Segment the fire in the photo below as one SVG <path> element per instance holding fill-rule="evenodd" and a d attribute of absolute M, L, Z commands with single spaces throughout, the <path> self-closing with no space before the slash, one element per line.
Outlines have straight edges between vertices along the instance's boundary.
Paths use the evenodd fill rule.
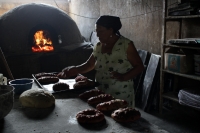
<path fill-rule="evenodd" d="M 32 47 L 32 51 L 35 52 L 49 51 L 53 51 L 54 50 L 51 39 L 49 38 L 48 33 L 47 31 L 39 30 L 41 31 L 37 31 L 34 36 L 34 41 L 35 45 Z"/>

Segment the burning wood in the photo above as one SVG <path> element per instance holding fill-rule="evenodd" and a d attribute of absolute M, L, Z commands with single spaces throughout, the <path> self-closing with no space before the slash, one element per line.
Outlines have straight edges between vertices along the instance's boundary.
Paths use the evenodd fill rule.
<path fill-rule="evenodd" d="M 34 36 L 34 44 L 36 44 L 32 47 L 32 51 L 35 52 L 49 51 L 53 51 L 54 49 L 52 43 L 52 42 L 48 33 L 48 31 L 47 31 L 39 30 L 41 31 L 37 31 Z"/>

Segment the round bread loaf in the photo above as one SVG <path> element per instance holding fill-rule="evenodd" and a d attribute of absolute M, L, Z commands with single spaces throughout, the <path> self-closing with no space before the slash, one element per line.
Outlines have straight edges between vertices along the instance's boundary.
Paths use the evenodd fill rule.
<path fill-rule="evenodd" d="M 98 104 L 96 107 L 96 109 L 100 110 L 98 111 L 107 112 L 111 112 L 120 108 L 124 108 L 128 106 L 128 102 L 122 99 L 116 99 L 112 100 Z"/>
<path fill-rule="evenodd" d="M 77 121 L 80 123 L 86 123 L 90 124 L 93 123 L 97 123 L 103 121 L 105 118 L 103 113 L 95 109 L 85 109 L 85 110 L 78 112 L 78 114 L 76 116 Z"/>
<path fill-rule="evenodd" d="M 31 89 L 26 91 L 25 91 L 20 95 L 19 100 L 21 102 L 22 106 L 26 107 L 41 108 L 47 108 L 53 106 L 55 103 L 55 97 L 50 93 L 41 89 L 37 90 Z"/>
<path fill-rule="evenodd" d="M 105 93 L 98 89 L 91 89 L 93 90 L 89 90 L 84 92 L 79 95 L 79 99 L 80 98 L 84 100 L 87 100 L 92 97 L 102 94 L 103 94 Z"/>
<path fill-rule="evenodd" d="M 96 96 L 95 96 L 88 99 L 87 102 L 88 104 L 96 106 L 97 104 L 109 101 L 114 99 L 114 97 L 109 94 L 101 94 Z"/>
<path fill-rule="evenodd" d="M 85 80 L 78 81 L 73 85 L 74 89 L 86 88 L 90 87 L 94 87 L 95 86 L 95 82 L 93 82 L 93 81 L 89 79 L 85 79 Z"/>
<path fill-rule="evenodd" d="M 82 75 L 78 75 L 75 79 L 76 82 L 80 81 L 87 80 L 87 77 L 86 77 Z"/>
<path fill-rule="evenodd" d="M 134 109 L 130 107 L 125 107 L 127 108 L 119 108 L 119 109 L 114 111 L 111 115 L 111 116 L 115 121 L 124 123 L 129 122 L 133 122 L 137 120 L 141 117 L 141 115 L 139 111 Z"/>
<path fill-rule="evenodd" d="M 60 91 L 65 90 L 69 90 L 69 85 L 67 83 L 61 82 L 57 82 L 59 83 L 55 83 L 52 88 L 53 88 L 54 91 Z"/>
<path fill-rule="evenodd" d="M 74 90 L 75 89 L 79 89 L 82 88 L 89 87 L 88 82 L 86 81 L 79 81 L 77 82 L 73 85 Z"/>

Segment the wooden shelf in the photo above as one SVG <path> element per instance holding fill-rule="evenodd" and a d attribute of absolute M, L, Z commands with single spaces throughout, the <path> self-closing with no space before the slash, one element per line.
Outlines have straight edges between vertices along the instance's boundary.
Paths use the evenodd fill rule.
<path fill-rule="evenodd" d="M 185 74 L 174 72 L 169 70 L 165 70 L 165 69 L 161 71 L 172 74 L 179 76 L 180 76 L 192 79 L 200 81 L 200 76 L 189 74 Z"/>
<path fill-rule="evenodd" d="M 182 106 L 188 107 L 192 109 L 194 109 L 198 111 L 200 111 L 200 109 L 194 107 L 184 104 L 180 104 L 179 102 L 178 94 L 176 94 L 172 92 L 167 92 L 169 93 L 164 93 L 162 96 L 163 98 L 168 99 L 177 103 L 178 103 Z"/>
<path fill-rule="evenodd" d="M 200 16 L 200 15 L 190 15 L 186 16 L 169 16 L 165 17 L 166 20 L 175 19 L 184 19 L 195 18 L 199 18 Z"/>
<path fill-rule="evenodd" d="M 172 92 L 167 92 L 169 93 L 165 93 L 161 96 L 164 98 L 174 101 L 179 103 L 179 100 L 177 95 Z"/>
<path fill-rule="evenodd" d="M 168 10 L 169 0 L 163 0 L 163 15 L 164 17 L 162 29 L 162 41 L 163 43 L 161 47 L 161 64 L 160 83 L 160 103 L 159 107 L 160 111 L 160 114 L 162 114 L 163 100 L 164 98 L 179 103 L 178 95 L 175 91 L 179 88 L 181 81 L 178 80 L 183 78 L 187 80 L 187 78 L 196 84 L 192 85 L 194 84 L 190 85 L 193 86 L 198 85 L 200 80 L 200 76 L 193 74 L 184 74 L 164 69 L 165 58 L 165 53 L 168 48 L 187 49 L 191 50 L 194 54 L 199 51 L 200 51 L 200 44 L 196 43 L 192 44 L 172 44 L 168 43 L 166 39 L 169 39 L 171 36 L 171 39 L 192 38 L 192 37 L 199 38 L 200 36 L 199 32 L 198 31 L 191 28 L 189 26 L 193 27 L 193 24 L 199 28 L 200 13 L 199 15 L 175 16 L 168 16 Z M 162 93 L 165 92 L 164 87 L 166 86 L 165 79 L 165 74 L 168 73 L 175 78 L 172 78 L 172 79 L 174 83 L 172 87 L 173 91 L 166 93 Z M 178 21 L 179 27 L 178 25 L 177 29 L 173 29 L 173 20 L 176 24 Z M 171 31 L 177 34 L 168 35 Z M 167 25 L 169 21 L 171 22 L 167 28 Z"/>
<path fill-rule="evenodd" d="M 180 48 L 191 49 L 200 50 L 200 43 L 199 46 L 189 46 L 177 45 L 167 44 L 163 44 L 163 47 L 171 47 Z"/>

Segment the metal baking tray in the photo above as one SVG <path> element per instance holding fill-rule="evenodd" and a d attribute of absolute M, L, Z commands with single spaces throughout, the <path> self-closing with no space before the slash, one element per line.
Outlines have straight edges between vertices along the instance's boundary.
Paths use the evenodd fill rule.
<path fill-rule="evenodd" d="M 57 91 L 55 91 L 52 89 L 54 84 L 56 84 L 54 83 L 48 84 L 44 84 L 44 85 L 39 83 L 39 82 L 35 76 L 35 74 L 32 74 L 32 76 L 34 79 L 37 85 L 41 88 L 48 91 L 48 92 L 52 93 L 67 92 L 71 91 L 76 92 L 82 92 L 93 89 L 99 85 L 96 83 L 95 82 L 95 86 L 91 87 L 80 88 L 78 89 L 74 89 L 73 86 L 76 82 L 75 83 L 75 79 L 59 79 L 59 81 L 57 83 L 60 82 L 67 83 L 69 85 L 69 89 L 65 90 Z M 55 73 L 57 72 L 53 72 L 51 73 Z"/>

